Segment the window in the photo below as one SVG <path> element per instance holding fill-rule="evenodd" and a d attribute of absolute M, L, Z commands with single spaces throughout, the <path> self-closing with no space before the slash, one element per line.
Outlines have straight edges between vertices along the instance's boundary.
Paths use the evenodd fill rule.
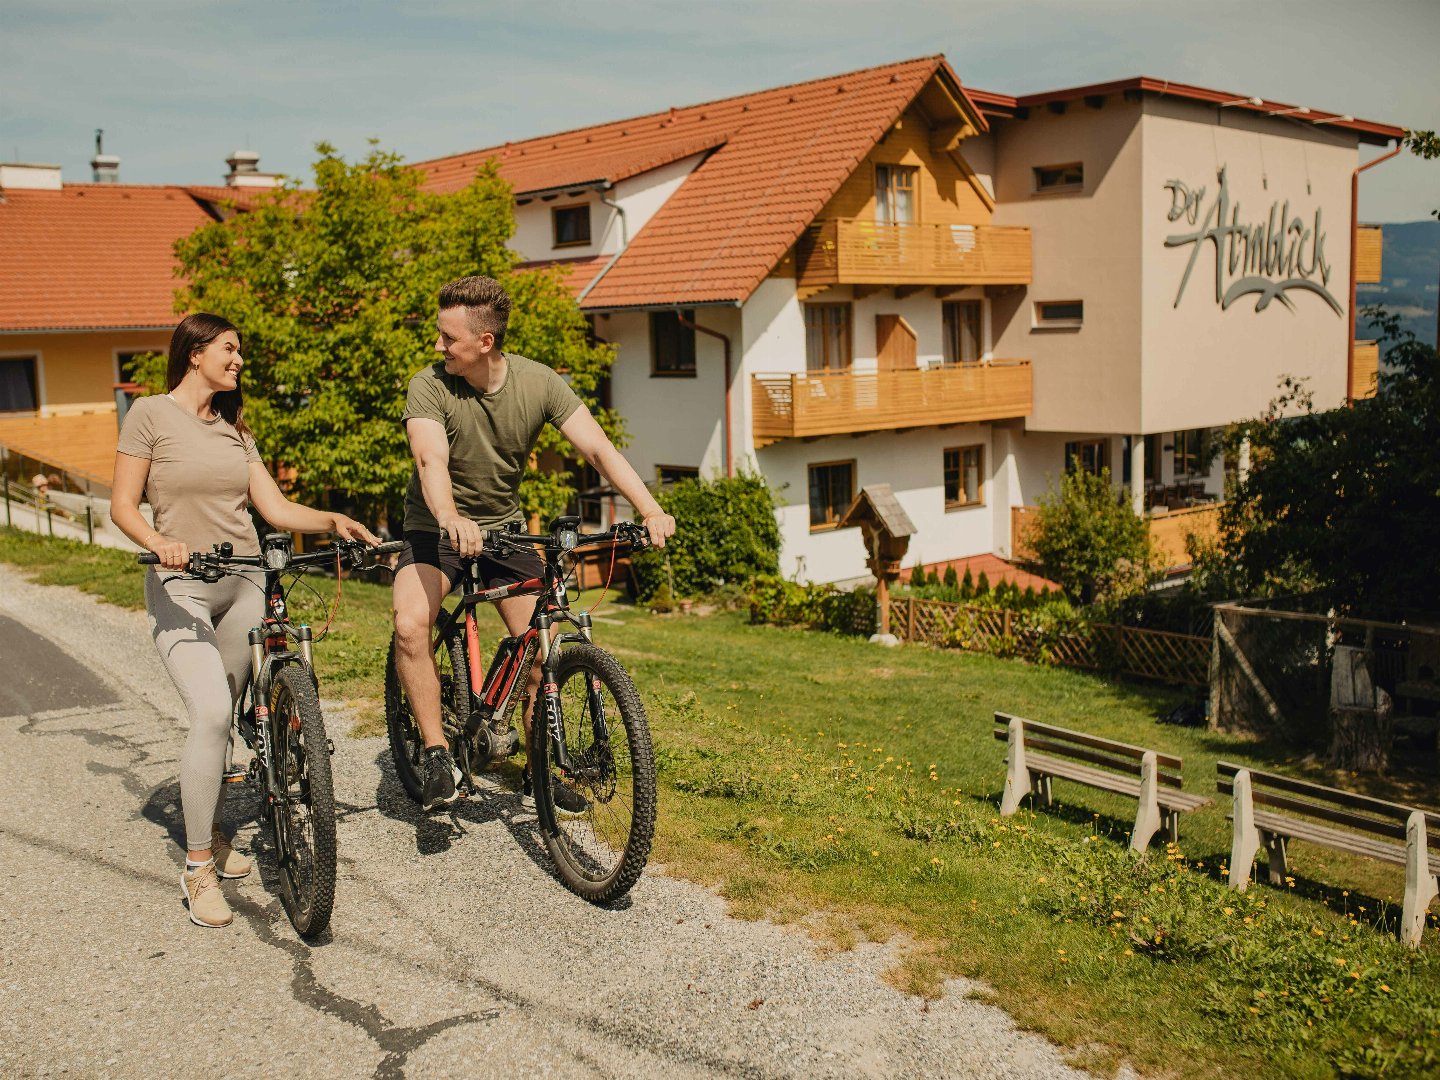
<path fill-rule="evenodd" d="M 876 219 L 878 223 L 887 224 L 911 223 L 917 219 L 915 194 L 918 168 L 912 166 L 876 165 Z"/>
<path fill-rule="evenodd" d="M 0 412 L 36 412 L 38 407 L 36 368 L 36 357 L 0 359 Z"/>
<path fill-rule="evenodd" d="M 983 445 L 974 445 L 943 450 L 943 470 L 945 507 L 947 511 L 982 505 L 984 501 L 983 474 Z"/>
<path fill-rule="evenodd" d="M 1036 193 L 1074 191 L 1083 190 L 1083 164 L 1078 162 L 1059 165 L 1038 166 L 1033 169 L 1034 189 Z"/>
<path fill-rule="evenodd" d="M 835 528 L 840 518 L 849 507 L 854 497 L 855 461 L 810 465 L 808 471 L 809 479 L 810 526 L 812 531 Z"/>
<path fill-rule="evenodd" d="M 845 303 L 830 304 L 805 304 L 806 346 L 806 365 L 808 371 L 847 370 L 852 364 L 852 305 Z"/>
<path fill-rule="evenodd" d="M 982 339 L 981 303 L 978 299 L 943 303 L 943 356 L 945 364 L 964 363 L 973 363 L 980 360 L 983 352 Z"/>
<path fill-rule="evenodd" d="M 588 203 L 579 205 L 552 208 L 552 219 L 554 247 L 586 245 L 591 242 L 590 207 Z"/>
<path fill-rule="evenodd" d="M 658 487 L 666 489 L 684 480 L 698 478 L 699 472 L 697 467 L 662 465 L 656 465 Z"/>
<path fill-rule="evenodd" d="M 694 377 L 696 370 L 695 333 L 690 327 L 682 325 L 674 311 L 651 312 L 650 321 L 652 348 L 652 376 L 667 376 Z M 682 312 L 685 319 L 693 322 L 694 310 Z"/>
<path fill-rule="evenodd" d="M 1080 470 L 1097 476 L 1108 467 L 1108 441 L 1104 439 L 1070 441 L 1065 444 L 1065 468 L 1067 472 Z"/>
<path fill-rule="evenodd" d="M 580 486 L 577 498 L 578 512 L 584 524 L 598 527 L 603 521 L 603 507 L 605 499 L 614 495 L 613 490 L 605 486 L 603 479 L 595 468 L 585 463 L 580 470 Z"/>
<path fill-rule="evenodd" d="M 124 383 L 136 383 L 136 377 L 138 360 L 153 353 L 165 353 L 165 346 L 158 346 L 154 349 L 142 350 L 121 351 L 116 354 L 117 369 L 119 377 L 118 381 Z"/>
<path fill-rule="evenodd" d="M 1173 471 L 1175 478 L 1193 478 L 1206 471 L 1208 464 L 1207 432 L 1204 428 L 1174 432 Z"/>
<path fill-rule="evenodd" d="M 1084 313 L 1083 300 L 1070 300 L 1068 301 L 1036 301 L 1034 308 L 1034 329 L 1074 329 L 1082 326 Z"/>

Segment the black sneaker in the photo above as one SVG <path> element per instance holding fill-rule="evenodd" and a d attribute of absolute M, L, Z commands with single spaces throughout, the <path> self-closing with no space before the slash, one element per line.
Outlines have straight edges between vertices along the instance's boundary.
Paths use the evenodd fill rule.
<path fill-rule="evenodd" d="M 552 777 L 552 801 L 557 811 L 568 816 L 580 816 L 590 809 L 590 802 L 576 790 L 562 783 L 558 777 Z"/>
<path fill-rule="evenodd" d="M 427 747 L 424 752 L 425 779 L 423 788 L 422 809 L 427 813 L 452 804 L 460 797 L 456 786 L 462 777 L 448 749 L 444 747 Z"/>

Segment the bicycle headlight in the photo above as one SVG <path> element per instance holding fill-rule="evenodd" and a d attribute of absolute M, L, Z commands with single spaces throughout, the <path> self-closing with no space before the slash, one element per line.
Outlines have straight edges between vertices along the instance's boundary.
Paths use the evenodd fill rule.
<path fill-rule="evenodd" d="M 563 551 L 568 551 L 574 548 L 578 542 L 578 534 L 576 530 L 572 528 L 566 528 L 558 531 L 557 536 L 558 545 Z"/>

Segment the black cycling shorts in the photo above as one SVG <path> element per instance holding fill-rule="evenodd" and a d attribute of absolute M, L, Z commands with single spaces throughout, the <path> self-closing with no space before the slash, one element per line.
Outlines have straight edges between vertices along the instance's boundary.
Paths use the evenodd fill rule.
<path fill-rule="evenodd" d="M 462 559 L 447 534 L 410 530 L 404 534 L 404 546 L 395 565 L 396 570 L 412 564 L 436 566 L 445 574 L 452 590 L 457 587 L 463 577 Z M 476 570 L 481 588 L 486 590 L 544 576 L 544 563 L 536 550 L 516 548 L 500 554 L 487 550 L 475 557 Z"/>

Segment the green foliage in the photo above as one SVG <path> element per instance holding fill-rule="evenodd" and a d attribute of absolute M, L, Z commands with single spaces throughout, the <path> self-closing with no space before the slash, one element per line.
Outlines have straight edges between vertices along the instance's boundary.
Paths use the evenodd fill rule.
<path fill-rule="evenodd" d="M 504 282 L 515 303 L 505 347 L 565 371 L 580 397 L 593 405 L 596 387 L 614 359 L 611 347 L 589 342 L 586 323 L 556 272 L 517 272 L 517 257 L 504 246 L 513 231 L 512 193 L 492 165 L 482 166 L 465 190 L 444 195 L 421 191 L 422 174 L 403 165 L 400 156 L 373 147 L 364 159 L 348 163 L 324 143 L 317 146 L 313 191 L 302 191 L 296 182 L 257 197 L 253 208 L 204 227 L 175 245 L 188 284 L 177 297 L 180 309 L 216 311 L 241 328 L 246 414 L 264 454 L 293 468 L 292 491 L 304 501 L 319 502 L 333 491 L 351 499 L 360 514 L 374 520 L 399 502 L 412 467 L 401 419 L 408 377 L 433 360 L 435 298 L 442 283 L 467 274 L 486 274 Z M 522 507 L 543 516 L 561 511 L 574 494 L 567 475 L 543 477 L 531 470 L 521 486 Z M 573 457 L 553 430 L 541 444 Z M 615 434 L 615 417 L 598 417 Z"/>
<path fill-rule="evenodd" d="M 826 584 L 800 584 L 772 575 L 755 578 L 750 584 L 750 622 L 800 626 L 851 635 L 868 636 L 876 631 L 876 595 L 871 589 L 841 590 Z"/>
<path fill-rule="evenodd" d="M 943 580 L 943 585 L 949 589 L 958 589 L 959 585 L 959 580 L 955 569 L 953 563 L 947 565 Z"/>
<path fill-rule="evenodd" d="M 656 495 L 661 506 L 676 519 L 677 532 L 664 549 L 649 549 L 637 553 L 631 560 L 637 596 L 644 601 L 652 597 L 666 583 L 676 598 L 702 596 L 727 583 L 744 582 L 757 575 L 778 574 L 780 541 L 773 494 L 762 474 L 743 472 L 732 478 L 687 479 Z"/>
<path fill-rule="evenodd" d="M 1237 484 L 1222 512 L 1220 548 L 1207 554 L 1201 567 L 1235 593 L 1260 595 L 1323 589 L 1336 603 L 1353 610 L 1440 609 L 1440 454 L 1440 353 L 1399 329 L 1398 318 L 1373 307 L 1365 312 L 1380 327 L 1387 365 L 1374 398 L 1356 400 L 1351 407 L 1318 411 L 1302 384 L 1290 380 L 1264 416 L 1240 426 L 1235 437 L 1249 436 L 1253 460 L 1249 476 Z"/>
<path fill-rule="evenodd" d="M 1031 542 L 1046 577 L 1060 584 L 1068 596 L 1084 604 L 1108 605 L 1145 588 L 1150 576 L 1151 543 L 1146 523 L 1132 512 L 1127 495 L 1112 488 L 1108 470 L 1102 470 L 1098 476 L 1078 468 L 1062 476 L 1058 490 L 1052 489 L 1041 498 Z"/>
<path fill-rule="evenodd" d="M 959 597 L 963 600 L 967 600 L 974 596 L 975 589 L 974 582 L 970 567 L 967 565 L 964 575 L 959 588 Z"/>

